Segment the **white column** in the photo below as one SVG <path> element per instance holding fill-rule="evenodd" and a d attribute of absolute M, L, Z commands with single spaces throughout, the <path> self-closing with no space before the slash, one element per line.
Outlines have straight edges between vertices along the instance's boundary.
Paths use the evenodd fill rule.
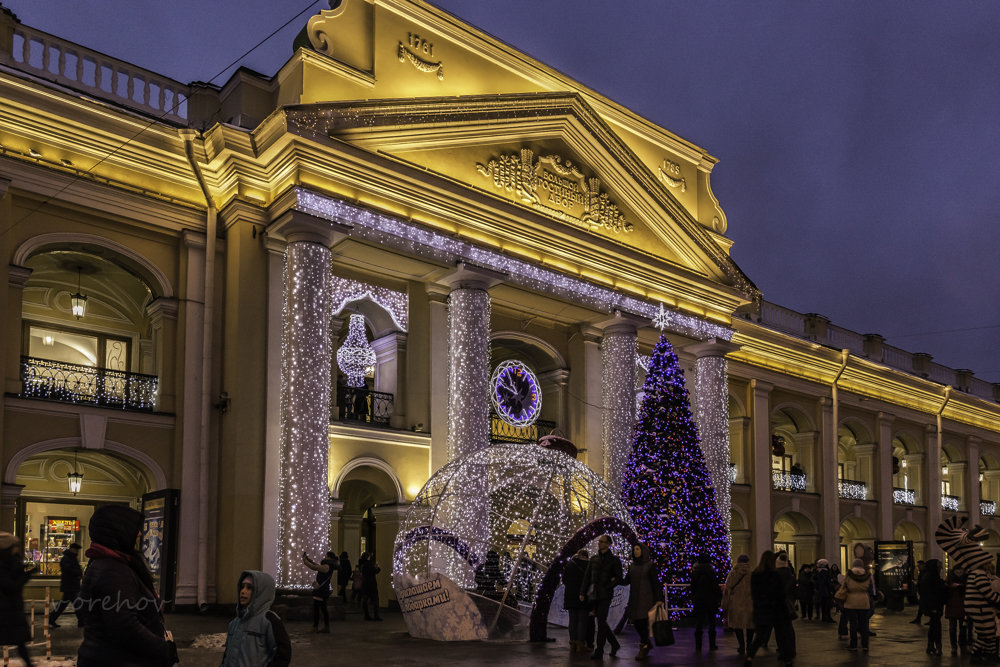
<path fill-rule="evenodd" d="M 772 534 L 773 530 L 773 523 L 771 515 L 771 494 L 772 488 L 770 426 L 770 405 L 769 397 L 774 385 L 758 380 L 750 380 L 750 397 L 753 425 L 752 457 L 753 465 L 753 485 L 752 494 L 754 521 L 753 536 L 755 553 L 758 555 L 773 548 Z"/>
<path fill-rule="evenodd" d="M 727 529 L 727 541 L 731 539 L 728 532 L 731 521 L 730 452 L 728 407 L 729 403 L 727 353 L 737 350 L 739 346 L 717 338 L 688 347 L 684 350 L 696 355 L 696 383 L 698 399 L 695 408 L 701 449 L 714 485 L 717 507 Z"/>
<path fill-rule="evenodd" d="M 963 493 L 966 509 L 969 515 L 970 522 L 974 525 L 980 523 L 980 500 L 979 469 L 979 447 L 981 440 L 974 436 L 969 436 L 967 440 L 966 453 L 967 451 L 966 488 Z"/>
<path fill-rule="evenodd" d="M 604 479 L 614 491 L 616 496 L 620 495 L 622 477 L 632 446 L 635 417 L 635 400 L 636 328 L 631 322 L 612 325 L 605 329 L 601 346 L 603 371 L 602 400 L 604 408 L 603 427 Z"/>
<path fill-rule="evenodd" d="M 877 447 L 875 443 L 855 444 L 856 462 L 855 473 L 853 479 L 864 482 L 866 489 L 866 500 L 875 497 L 876 489 L 875 481 L 874 464 Z"/>
<path fill-rule="evenodd" d="M 400 393 L 400 388 L 405 388 L 407 336 L 405 332 L 393 331 L 373 341 L 371 345 L 376 354 L 377 361 L 375 379 L 375 391 L 393 394 L 393 410 L 390 423 L 394 428 L 407 428 L 407 419 L 404 398 Z"/>
<path fill-rule="evenodd" d="M 301 563 L 302 552 L 322 555 L 328 550 L 329 492 L 328 484 L 329 444 L 328 434 L 331 350 L 328 333 L 331 311 L 330 287 L 331 252 L 323 237 L 303 231 L 289 233 L 286 252 L 283 324 L 282 406 L 280 522 L 277 579 L 279 587 L 303 588 L 309 585 L 311 572 Z"/>
<path fill-rule="evenodd" d="M 876 533 L 879 540 L 893 540 L 893 510 L 894 506 L 892 468 L 893 451 L 892 446 L 892 428 L 894 416 L 880 412 L 877 416 L 878 480 L 875 497 L 879 504 L 879 521 Z"/>
<path fill-rule="evenodd" d="M 839 547 L 840 543 L 839 532 L 840 523 L 839 512 L 840 506 L 838 482 L 838 450 L 837 425 L 834 420 L 833 402 L 830 398 L 822 397 L 818 401 L 817 411 L 819 416 L 821 452 L 820 469 L 821 483 L 820 490 L 823 500 L 822 518 L 823 556 L 834 562 L 839 562 Z"/>
<path fill-rule="evenodd" d="M 339 537 L 341 513 L 344 507 L 344 502 L 340 500 L 331 498 L 328 505 L 329 513 L 329 539 L 330 549 L 339 555 L 344 549 L 344 541 Z"/>
<path fill-rule="evenodd" d="M 941 489 L 941 440 L 935 426 L 927 425 L 925 431 L 925 449 L 926 453 L 925 464 L 925 485 L 924 502 L 927 507 L 927 522 L 924 535 L 927 547 L 925 554 L 925 559 L 941 557 L 941 551 L 934 538 L 935 531 L 942 520 Z"/>
<path fill-rule="evenodd" d="M 448 346 L 449 356 L 448 379 L 449 383 L 448 460 L 453 460 L 487 447 L 489 443 L 489 392 L 490 298 L 484 282 L 467 279 L 454 285 L 448 300 Z"/>

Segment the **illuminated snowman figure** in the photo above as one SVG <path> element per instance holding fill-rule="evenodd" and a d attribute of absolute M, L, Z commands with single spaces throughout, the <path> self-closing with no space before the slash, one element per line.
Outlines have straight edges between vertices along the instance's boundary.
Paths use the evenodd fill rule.
<path fill-rule="evenodd" d="M 411 635 L 436 640 L 461 640 L 520 637 L 543 640 L 547 623 L 565 624 L 560 583 L 563 568 L 578 550 L 585 547 L 594 555 L 599 534 L 612 535 L 615 551 L 627 567 L 631 546 L 637 539 L 627 509 L 598 475 L 564 451 L 532 444 L 496 444 L 446 464 L 425 484 L 405 517 L 395 544 L 392 582 Z M 625 611 L 628 589 L 620 586 L 608 621 L 616 623 Z"/>

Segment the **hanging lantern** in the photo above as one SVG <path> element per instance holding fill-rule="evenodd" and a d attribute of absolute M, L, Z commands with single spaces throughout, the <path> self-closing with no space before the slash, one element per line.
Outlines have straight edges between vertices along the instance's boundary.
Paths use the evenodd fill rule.
<path fill-rule="evenodd" d="M 376 364 L 376 356 L 367 338 L 364 315 L 353 313 L 350 317 L 348 335 L 343 344 L 337 352 L 337 362 L 340 369 L 344 372 L 348 379 L 347 384 L 352 387 L 365 387 L 365 376 L 369 369 Z"/>
<path fill-rule="evenodd" d="M 67 475 L 69 489 L 74 495 L 81 491 L 83 474 L 78 472 L 77 457 L 77 453 L 74 451 L 74 470 Z"/>
<path fill-rule="evenodd" d="M 771 439 L 772 445 L 772 452 L 774 456 L 783 456 L 785 453 L 785 440 L 782 436 L 774 434 Z"/>
<path fill-rule="evenodd" d="M 77 292 L 71 295 L 71 306 L 72 314 L 79 320 L 85 315 L 87 302 L 87 296 L 83 295 L 81 291 L 81 273 L 82 269 L 78 266 L 78 288 Z"/>

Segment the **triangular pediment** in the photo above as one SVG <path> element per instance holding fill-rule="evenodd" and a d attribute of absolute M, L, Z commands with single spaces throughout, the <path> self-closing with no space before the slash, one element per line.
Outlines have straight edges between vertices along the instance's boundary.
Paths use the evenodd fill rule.
<path fill-rule="evenodd" d="M 757 290 L 718 243 L 670 192 L 683 184 L 666 173 L 653 174 L 603 120 L 577 94 L 533 94 L 414 100 L 388 100 L 307 105 L 286 108 L 287 131 L 314 138 L 321 136 L 386 155 L 482 194 L 522 208 L 552 221 L 553 228 L 568 224 L 581 238 L 621 245 L 684 271 L 727 286 L 753 299 Z"/>

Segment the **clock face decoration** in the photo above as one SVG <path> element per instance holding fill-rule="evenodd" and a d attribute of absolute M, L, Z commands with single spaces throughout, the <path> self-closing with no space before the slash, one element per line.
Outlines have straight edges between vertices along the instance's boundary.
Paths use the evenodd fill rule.
<path fill-rule="evenodd" d="M 541 403 L 541 393 L 537 379 L 530 369 L 519 361 L 505 361 L 498 365 L 494 371 L 491 381 L 491 402 L 498 415 L 512 426 L 523 427 L 534 423 L 540 413 Z"/>

